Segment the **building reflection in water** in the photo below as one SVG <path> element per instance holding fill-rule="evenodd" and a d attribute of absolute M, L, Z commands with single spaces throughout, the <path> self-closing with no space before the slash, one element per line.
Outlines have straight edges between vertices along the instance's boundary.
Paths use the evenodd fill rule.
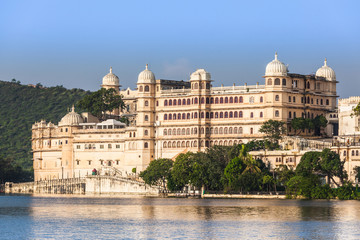
<path fill-rule="evenodd" d="M 207 239 L 230 238 L 316 239 L 331 238 L 351 238 L 360 232 L 358 227 L 360 223 L 360 201 L 309 201 L 287 200 L 257 200 L 215 199 L 211 200 L 195 199 L 125 198 L 116 198 L 52 197 L 48 198 L 40 197 L 23 197 L 19 204 L 10 206 L 5 204 L 6 199 L 0 197 L 0 225 L 1 229 L 7 228 L 7 232 L 17 231 L 17 238 L 31 238 L 36 239 L 49 237 L 54 238 L 111 238 L 115 239 L 124 238 L 203 238 Z M 9 223 L 10 219 L 15 222 L 20 222 L 24 231 L 18 231 L 16 226 Z M 15 203 L 18 197 L 13 197 Z"/>

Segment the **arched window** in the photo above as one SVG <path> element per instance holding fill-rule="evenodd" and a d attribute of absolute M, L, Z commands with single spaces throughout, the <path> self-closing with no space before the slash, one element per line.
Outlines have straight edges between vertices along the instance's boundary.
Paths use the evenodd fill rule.
<path fill-rule="evenodd" d="M 217 96 L 215 99 L 215 104 L 218 104 L 219 102 L 219 100 Z"/>
<path fill-rule="evenodd" d="M 215 112 L 215 118 L 218 118 L 218 112 Z"/>
<path fill-rule="evenodd" d="M 177 116 L 174 112 L 173 116 L 173 120 L 174 120 L 178 119 L 176 118 Z"/>
<path fill-rule="evenodd" d="M 237 95 L 234 99 L 234 103 L 238 103 L 238 98 Z"/>
<path fill-rule="evenodd" d="M 167 106 L 168 104 L 168 100 L 165 100 L 164 102 L 164 106 Z"/>
<path fill-rule="evenodd" d="M 164 114 L 164 120 L 167 120 L 167 114 Z"/>
<path fill-rule="evenodd" d="M 234 118 L 237 118 L 238 116 L 238 112 L 236 110 L 234 113 Z"/>
<path fill-rule="evenodd" d="M 278 78 L 276 78 L 274 82 L 274 85 L 280 85 L 280 79 Z"/>
<path fill-rule="evenodd" d="M 279 101 L 279 95 L 276 95 L 275 97 L 275 101 Z"/>
<path fill-rule="evenodd" d="M 173 101 L 173 105 L 176 106 L 177 104 L 177 100 L 175 98 Z"/>
<path fill-rule="evenodd" d="M 163 132 L 164 135 L 167 135 L 167 129 L 164 129 Z"/>
<path fill-rule="evenodd" d="M 223 118 L 223 112 L 220 112 L 220 118 Z"/>
<path fill-rule="evenodd" d="M 263 118 L 263 112 L 260 112 L 260 118 Z"/>
<path fill-rule="evenodd" d="M 194 118 L 197 118 L 198 116 L 197 112 L 194 113 Z"/>
<path fill-rule="evenodd" d="M 212 96 L 210 99 L 210 103 L 213 104 L 214 102 L 214 98 Z"/>
<path fill-rule="evenodd" d="M 204 116 L 204 112 L 201 112 L 201 118 L 202 118 L 206 117 Z"/>
<path fill-rule="evenodd" d="M 252 136 L 253 132 L 253 128 L 250 128 L 250 133 Z"/>
<path fill-rule="evenodd" d="M 185 120 L 186 118 L 186 116 L 184 112 L 182 115 L 182 119 Z"/>
<path fill-rule="evenodd" d="M 224 103 L 223 102 L 223 97 L 220 97 L 220 104 Z"/>
<path fill-rule="evenodd" d="M 201 99 L 201 104 L 204 104 L 205 102 L 205 100 L 203 96 Z"/>
<path fill-rule="evenodd" d="M 243 103 L 243 97 L 241 95 L 239 98 L 239 103 Z"/>
<path fill-rule="evenodd" d="M 185 147 L 185 141 L 182 141 L 181 143 L 181 147 Z"/>
<path fill-rule="evenodd" d="M 190 119 L 190 113 L 187 113 L 187 119 Z"/>
<path fill-rule="evenodd" d="M 194 100 L 194 104 L 198 104 L 198 98 L 195 98 Z"/>
<path fill-rule="evenodd" d="M 292 118 L 292 112 L 289 112 L 289 118 Z"/>
<path fill-rule="evenodd" d="M 269 80 L 268 78 L 267 85 L 272 85 L 272 79 L 270 78 Z"/>
<path fill-rule="evenodd" d="M 238 134 L 243 134 L 243 128 L 241 127 L 239 127 L 238 132 Z"/>
<path fill-rule="evenodd" d="M 326 99 L 326 105 L 329 105 L 329 101 L 330 100 Z"/>
<path fill-rule="evenodd" d="M 239 111 L 239 118 L 242 118 L 243 116 L 243 112 L 241 111 Z"/>
<path fill-rule="evenodd" d="M 170 98 L 169 102 L 169 106 L 172 106 L 172 100 Z"/>
<path fill-rule="evenodd" d="M 224 115 L 225 118 L 228 118 L 228 112 L 225 112 Z"/>
<path fill-rule="evenodd" d="M 223 134 L 223 128 L 221 126 L 219 129 L 219 134 Z"/>
<path fill-rule="evenodd" d="M 208 115 L 210 115 L 209 112 L 206 112 L 206 117 L 207 119 L 211 117 Z"/>
<path fill-rule="evenodd" d="M 172 114 L 169 114 L 169 118 L 167 119 L 172 120 Z"/>
<path fill-rule="evenodd" d="M 225 103 L 228 103 L 228 97 L 225 97 Z"/>
<path fill-rule="evenodd" d="M 254 103 L 254 97 L 252 95 L 249 99 L 249 103 Z"/>
<path fill-rule="evenodd" d="M 145 115 L 145 119 L 144 117 L 145 121 L 149 121 L 149 119 L 148 115 Z"/>
<path fill-rule="evenodd" d="M 190 147 L 190 142 L 188 141 L 186 141 L 186 147 Z"/>
<path fill-rule="evenodd" d="M 147 84 L 144 89 L 146 91 L 144 92 L 149 92 L 149 86 Z"/>
<path fill-rule="evenodd" d="M 146 141 L 144 144 L 144 148 L 148 148 L 148 143 Z"/>
<path fill-rule="evenodd" d="M 219 128 L 215 127 L 214 134 L 218 134 L 218 129 Z"/>
<path fill-rule="evenodd" d="M 140 86 L 139 89 L 140 92 L 143 92 L 143 86 Z M 129 94 L 128 93 L 128 95 L 129 95 Z"/>
<path fill-rule="evenodd" d="M 282 79 L 282 85 L 285 86 L 286 86 L 286 79 Z"/>
<path fill-rule="evenodd" d="M 163 144 L 163 148 L 167 148 L 167 142 L 164 142 Z"/>
<path fill-rule="evenodd" d="M 275 112 L 275 117 L 279 117 L 279 111 L 277 109 Z"/>
<path fill-rule="evenodd" d="M 250 114 L 250 118 L 253 118 L 254 115 L 252 111 Z"/>
<path fill-rule="evenodd" d="M 190 105 L 190 99 L 187 99 L 187 105 Z"/>
<path fill-rule="evenodd" d="M 181 135 L 181 129 L 179 127 L 177 130 L 177 135 Z"/>
<path fill-rule="evenodd" d="M 210 102 L 210 98 L 208 96 L 206 99 L 206 104 L 209 104 Z"/>
<path fill-rule="evenodd" d="M 233 97 L 230 97 L 229 99 L 229 103 L 233 103 Z"/>
<path fill-rule="evenodd" d="M 159 106 L 159 101 L 156 101 L 156 106 Z"/>
<path fill-rule="evenodd" d="M 205 131 L 203 127 L 200 129 L 200 133 L 203 134 L 205 133 Z"/>
<path fill-rule="evenodd" d="M 238 133 L 237 128 L 238 127 L 234 127 L 234 134 L 237 134 Z"/>
<path fill-rule="evenodd" d="M 182 99 L 182 105 L 186 105 L 186 99 Z"/>
<path fill-rule="evenodd" d="M 176 143 L 177 142 L 173 141 L 172 146 L 174 148 L 176 148 Z"/>
<path fill-rule="evenodd" d="M 146 99 L 145 104 L 146 107 L 147 105 L 148 107 L 149 103 Z"/>
<path fill-rule="evenodd" d="M 224 129 L 224 134 L 228 134 L 228 128 L 226 126 Z"/>
<path fill-rule="evenodd" d="M 210 114 L 210 118 L 214 118 L 214 113 L 212 111 Z"/>
<path fill-rule="evenodd" d="M 145 136 L 149 135 L 148 134 L 148 130 L 145 130 L 144 133 Z"/>
<path fill-rule="evenodd" d="M 233 128 L 231 126 L 229 129 L 229 134 L 233 134 Z"/>
<path fill-rule="evenodd" d="M 260 100 L 260 102 L 263 103 L 263 97 L 261 95 Z"/>
<path fill-rule="evenodd" d="M 198 89 L 198 83 L 195 83 L 194 88 L 197 89 Z"/>
<path fill-rule="evenodd" d="M 187 128 L 186 131 L 186 135 L 190 135 L 190 128 Z"/>
<path fill-rule="evenodd" d="M 175 134 L 176 136 L 176 129 L 174 128 L 172 132 L 174 136 Z"/>
<path fill-rule="evenodd" d="M 181 120 L 181 115 L 182 114 L 178 113 L 177 118 L 179 120 Z"/>
<path fill-rule="evenodd" d="M 181 99 L 178 99 L 178 105 L 181 105 Z"/>
<path fill-rule="evenodd" d="M 231 112 L 233 111 L 229 112 L 229 118 L 233 118 L 233 112 Z"/>

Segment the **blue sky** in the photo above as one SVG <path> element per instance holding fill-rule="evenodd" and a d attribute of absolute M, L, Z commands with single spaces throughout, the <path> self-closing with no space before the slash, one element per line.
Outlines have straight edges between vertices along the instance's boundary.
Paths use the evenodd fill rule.
<path fill-rule="evenodd" d="M 143 70 L 147 62 L 157 78 L 185 80 L 189 79 L 189 74 L 199 68 L 204 68 L 211 73 L 215 86 L 250 83 L 262 82 L 266 64 L 274 58 L 275 50 L 279 55 L 279 59 L 289 65 L 290 72 L 305 74 L 314 73 L 323 63 L 326 56 L 329 64 L 336 72 L 338 81 L 338 92 L 341 97 L 360 95 L 360 8 L 360 1 L 288 1 L 185 1 L 74 1 L 42 1 L 38 0 L 27 1 L 5 0 L 0 2 L 0 80 L 9 80 L 15 78 L 25 84 L 41 83 L 46 86 L 62 85 L 68 88 L 82 88 L 88 90 L 97 90 L 104 75 L 108 73 L 110 65 L 119 77 L 123 87 L 135 87 L 138 73 Z"/>

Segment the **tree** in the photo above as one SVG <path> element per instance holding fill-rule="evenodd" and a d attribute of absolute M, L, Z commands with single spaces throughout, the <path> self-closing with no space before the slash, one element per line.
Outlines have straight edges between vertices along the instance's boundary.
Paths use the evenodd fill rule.
<path fill-rule="evenodd" d="M 282 135 L 286 133 L 286 130 L 284 126 L 285 123 L 281 121 L 273 120 L 269 120 L 265 122 L 264 122 L 259 131 L 265 134 L 267 139 L 274 143 L 274 142 L 277 143 L 282 137 Z"/>
<path fill-rule="evenodd" d="M 146 184 L 153 185 L 157 185 L 162 184 L 165 189 L 166 187 L 165 183 L 168 178 L 169 178 L 171 169 L 173 165 L 173 161 L 170 159 L 162 158 L 160 159 L 156 159 L 150 162 L 149 166 L 143 171 L 141 172 L 139 176 L 144 180 Z M 135 167 L 135 171 L 136 173 L 136 169 Z"/>
<path fill-rule="evenodd" d="M 194 153 L 190 152 L 188 152 L 184 154 L 183 153 L 178 156 L 177 157 L 174 163 L 171 173 L 173 182 L 177 188 L 181 188 L 190 183 L 191 183 L 191 177 L 193 170 L 193 166 L 195 162 L 194 155 Z"/>
<path fill-rule="evenodd" d="M 101 89 L 88 95 L 87 95 L 76 104 L 80 107 L 80 108 L 89 112 L 101 120 L 105 120 L 105 118 L 106 112 L 110 112 L 117 108 L 124 109 L 125 105 L 121 97 L 121 96 L 116 93 L 115 89 L 111 88 L 109 89 L 101 88 Z"/>
<path fill-rule="evenodd" d="M 306 123 L 304 118 L 295 118 L 291 120 L 291 127 L 295 130 L 295 136 L 296 135 L 300 134 L 301 130 L 305 130 L 304 129 L 306 128 Z M 296 132 L 298 130 L 300 130 L 299 132 Z"/>
<path fill-rule="evenodd" d="M 316 117 L 313 119 L 313 123 L 316 137 L 317 136 L 320 136 L 321 130 L 321 129 L 326 127 L 328 123 L 327 119 L 322 115 Z"/>
<path fill-rule="evenodd" d="M 358 116 L 360 115 L 360 101 L 355 108 L 353 110 L 353 115 Z"/>
<path fill-rule="evenodd" d="M 355 175 L 355 177 L 358 181 L 359 183 L 360 179 L 360 166 L 357 166 L 353 168 Z"/>
<path fill-rule="evenodd" d="M 228 185 L 231 189 L 239 190 L 241 186 L 241 174 L 243 171 L 245 167 L 245 165 L 242 161 L 240 157 L 235 157 L 235 158 L 230 161 L 230 162 L 226 167 L 224 171 L 224 176 L 227 181 Z"/>
<path fill-rule="evenodd" d="M 264 175 L 263 178 L 263 184 L 266 185 L 267 185 L 267 190 L 269 193 L 270 189 L 270 186 L 275 182 L 273 177 L 269 175 Z"/>

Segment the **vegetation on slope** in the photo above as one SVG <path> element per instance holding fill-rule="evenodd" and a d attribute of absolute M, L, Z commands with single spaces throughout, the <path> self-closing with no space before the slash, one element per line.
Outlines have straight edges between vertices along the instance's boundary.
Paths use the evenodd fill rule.
<path fill-rule="evenodd" d="M 7 169 L 12 169 L 13 172 L 20 172 L 27 176 L 19 176 L 19 174 L 4 174 L 0 183 L 7 180 L 16 181 L 20 181 L 31 178 L 32 173 L 31 133 L 31 127 L 34 122 L 42 119 L 56 123 L 66 114 L 68 108 L 90 92 L 79 89 L 66 89 L 62 86 L 50 87 L 44 87 L 40 84 L 33 86 L 22 85 L 14 79 L 10 82 L 0 81 L 0 163 L 7 166 Z M 0 171 L 0 179 L 4 171 L 3 167 Z M 20 166 L 23 171 L 20 171 Z"/>

